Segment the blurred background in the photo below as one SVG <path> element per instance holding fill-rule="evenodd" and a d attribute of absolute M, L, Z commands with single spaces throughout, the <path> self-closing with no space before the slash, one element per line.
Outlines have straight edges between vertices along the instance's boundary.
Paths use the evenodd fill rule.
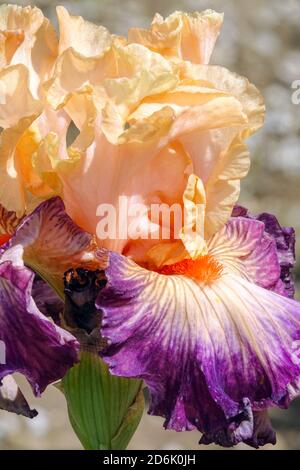
<path fill-rule="evenodd" d="M 283 225 L 294 226 L 300 240 L 300 106 L 292 103 L 292 83 L 300 78 L 300 0 L 219 0 L 74 0 L 55 2 L 48 0 L 35 0 L 34 4 L 42 9 L 45 15 L 55 22 L 55 5 L 62 4 L 73 14 L 79 14 L 90 20 L 104 25 L 114 33 L 126 35 L 129 26 L 147 27 L 156 11 L 166 16 L 176 10 L 195 11 L 210 8 L 225 13 L 225 22 L 212 61 L 245 76 L 259 88 L 265 97 L 267 112 L 265 128 L 249 141 L 252 152 L 252 166 L 250 174 L 242 186 L 241 202 L 254 212 L 264 211 L 275 213 Z M 34 399 L 27 385 L 20 379 L 31 406 L 39 410 L 39 416 L 33 421 L 0 411 L 0 449 L 80 449 L 81 447 L 68 422 L 64 397 L 51 386 L 41 399 Z M 198 449 L 199 432 L 179 433 L 162 430 L 162 419 L 145 416 L 129 448 L 133 449 Z M 277 410 L 272 412 L 272 421 L 278 432 L 278 442 L 276 446 L 265 447 L 273 449 L 300 449 L 300 400 L 296 400 L 288 411 Z M 300 266 L 299 261 L 294 274 L 300 282 Z M 20 5 L 31 5 L 26 1 L 14 1 Z M 296 251 L 300 261 L 300 242 Z M 250 448 L 240 444 L 239 449 Z M 216 447 L 200 447 L 204 450 Z M 300 301 L 299 284 L 297 296 Z"/>

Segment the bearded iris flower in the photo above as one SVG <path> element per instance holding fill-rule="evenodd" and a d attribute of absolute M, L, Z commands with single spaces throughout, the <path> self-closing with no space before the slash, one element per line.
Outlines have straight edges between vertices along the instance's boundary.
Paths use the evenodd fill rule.
<path fill-rule="evenodd" d="M 254 215 L 238 205 L 240 182 L 248 173 L 250 161 L 245 140 L 263 125 L 264 103 L 255 85 L 223 68 L 208 64 L 224 17 L 212 11 L 190 14 L 177 12 L 165 19 L 156 15 L 149 30 L 131 29 L 127 38 L 112 36 L 106 29 L 70 15 L 63 7 L 58 8 L 60 38 L 38 8 L 0 7 L 1 50 L 0 103 L 1 144 L 0 149 L 0 286 L 0 340 L 6 345 L 6 362 L 0 365 L 0 406 L 30 416 L 34 415 L 10 375 L 14 372 L 24 373 L 37 396 L 51 383 L 62 379 L 72 425 L 86 448 L 119 448 L 127 445 L 141 414 L 140 385 L 143 380 L 151 395 L 150 414 L 165 417 L 165 428 L 180 431 L 197 429 L 202 433 L 201 444 L 216 443 L 226 447 L 243 442 L 255 447 L 276 442 L 268 415 L 269 407 L 286 407 L 299 392 L 300 365 L 294 354 L 294 347 L 300 339 L 300 305 L 295 300 L 291 270 L 295 262 L 294 229 L 281 227 L 272 214 Z M 105 386 L 94 378 L 85 390 L 89 404 L 108 396 L 120 415 L 107 424 L 99 444 L 92 432 L 95 412 L 105 413 L 105 408 L 90 405 L 93 422 L 87 427 L 82 415 L 84 393 L 77 393 L 78 383 L 95 370 L 105 377 Z M 103 238 L 97 229 L 101 204 L 117 207 L 119 198 L 125 198 L 129 209 L 141 204 L 146 211 L 118 214 L 121 224 L 139 227 L 139 236 Z M 180 229 L 171 221 L 169 240 L 162 238 L 162 221 L 153 219 L 150 209 L 152 204 L 179 205 L 187 216 Z M 12 401 L 7 399 L 9 387 L 14 391 Z M 128 399 L 119 400 L 121 389 Z M 146 237 L 149 232 L 158 234 L 156 238 Z M 127 427 L 134 414 L 138 418 Z"/>

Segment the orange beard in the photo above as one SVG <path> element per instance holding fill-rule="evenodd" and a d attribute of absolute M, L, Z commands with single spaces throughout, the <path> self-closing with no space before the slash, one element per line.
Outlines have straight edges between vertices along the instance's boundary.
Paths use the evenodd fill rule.
<path fill-rule="evenodd" d="M 11 237 L 9 235 L 5 234 L 4 235 L 0 235 L 0 246 L 4 245 L 5 243 L 9 241 Z"/>
<path fill-rule="evenodd" d="M 170 265 L 166 265 L 159 269 L 158 272 L 165 275 L 185 275 L 205 284 L 210 284 L 218 279 L 222 274 L 223 270 L 223 266 L 210 255 L 206 255 L 198 258 L 194 260 L 192 259 L 186 259 L 182 261 Z"/>

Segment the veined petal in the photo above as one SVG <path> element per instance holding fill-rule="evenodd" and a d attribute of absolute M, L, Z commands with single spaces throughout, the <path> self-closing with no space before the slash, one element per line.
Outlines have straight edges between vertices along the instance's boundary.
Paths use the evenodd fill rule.
<path fill-rule="evenodd" d="M 223 15 L 210 10 L 199 13 L 196 12 L 191 14 L 176 12 L 165 19 L 158 13 L 154 18 L 150 30 L 146 30 L 134 28 L 129 31 L 129 42 L 143 44 L 147 47 L 160 53 L 163 55 L 176 57 L 196 63 L 204 64 L 208 63 L 218 36 L 223 19 Z"/>
<path fill-rule="evenodd" d="M 9 211 L 7 211 L 4 207 L 0 205 L 0 235 L 5 235 L 12 236 L 14 233 L 17 227 L 21 221 L 21 219 L 17 217 L 15 212 Z"/>
<path fill-rule="evenodd" d="M 102 334 L 108 341 L 109 346 L 104 353 L 104 357 L 114 375 L 143 378 L 149 387 L 152 396 L 150 413 L 165 416 L 165 427 L 180 430 L 197 428 L 212 441 L 220 442 L 219 436 L 225 436 L 221 443 L 227 446 L 243 441 L 254 442 L 255 429 L 252 411 L 264 410 L 268 406 L 285 406 L 299 391 L 300 364 L 295 359 L 293 349 L 300 337 L 300 304 L 273 293 L 232 274 L 223 274 L 211 284 L 202 283 L 183 275 L 162 275 L 142 269 L 133 262 L 119 255 L 111 253 L 107 270 L 108 286 L 98 295 L 97 306 L 103 310 Z"/>
<path fill-rule="evenodd" d="M 266 213 L 255 215 L 251 214 L 246 208 L 240 206 L 236 206 L 233 211 L 233 217 L 243 217 L 259 221 L 264 224 L 264 230 L 275 243 L 278 260 L 280 267 L 280 275 L 274 284 L 268 287 L 280 294 L 294 299 L 295 291 L 295 284 L 293 276 L 291 272 L 296 263 L 295 244 L 295 230 L 290 227 L 282 227 L 274 215 Z"/>
<path fill-rule="evenodd" d="M 224 227 L 208 241 L 208 250 L 209 254 L 222 263 L 229 271 L 234 272 L 240 276 L 265 288 L 271 288 L 276 284 L 280 277 L 280 266 L 275 242 L 265 230 L 265 226 L 263 222 L 242 217 L 235 217 L 230 219 Z"/>
<path fill-rule="evenodd" d="M 20 246 L 16 246 L 5 251 L 0 260 L 0 285 L 1 289 L 0 304 L 0 335 L 1 345 L 4 345 L 4 359 L 0 365 L 0 379 L 14 372 L 19 372 L 26 376 L 36 395 L 40 394 L 49 384 L 63 377 L 67 371 L 77 360 L 78 343 L 72 335 L 55 325 L 40 313 L 32 297 L 32 286 L 34 278 L 34 273 L 24 266 Z"/>
<path fill-rule="evenodd" d="M 94 265 L 94 259 L 92 243 L 92 237 L 88 234 L 84 232 L 77 226 L 73 222 L 65 212 L 63 203 L 59 197 L 48 200 L 43 203 L 31 214 L 23 219 L 16 232 L 9 244 L 10 248 L 20 246 L 24 251 L 24 259 L 27 265 L 29 266 L 52 286 L 56 292 L 63 297 L 63 278 L 64 272 L 73 267 L 86 266 Z"/>

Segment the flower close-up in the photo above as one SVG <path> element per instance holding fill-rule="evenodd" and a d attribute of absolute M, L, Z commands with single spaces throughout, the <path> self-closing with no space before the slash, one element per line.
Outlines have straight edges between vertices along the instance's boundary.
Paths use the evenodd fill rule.
<path fill-rule="evenodd" d="M 281 225 L 276 216 L 265 212 L 258 215 L 240 201 L 240 189 L 252 163 L 247 140 L 263 126 L 265 115 L 264 98 L 249 80 L 209 61 L 223 23 L 223 15 L 212 10 L 192 13 L 176 12 L 165 18 L 157 14 L 148 28 L 130 28 L 127 37 L 111 34 L 107 29 L 57 7 L 58 30 L 38 8 L 3 4 L 0 9 L 0 340 L 0 408 L 34 419 L 38 412 L 29 405 L 14 374 L 23 374 L 38 398 L 51 383 L 65 395 L 71 425 L 85 449 L 126 449 L 137 428 L 146 405 L 150 415 L 158 416 L 166 430 L 199 431 L 198 443 L 232 447 L 240 443 L 256 448 L 277 442 L 268 411 L 287 407 L 300 393 L 300 360 L 297 354 L 300 341 L 300 303 L 294 300 L 295 230 Z"/>

